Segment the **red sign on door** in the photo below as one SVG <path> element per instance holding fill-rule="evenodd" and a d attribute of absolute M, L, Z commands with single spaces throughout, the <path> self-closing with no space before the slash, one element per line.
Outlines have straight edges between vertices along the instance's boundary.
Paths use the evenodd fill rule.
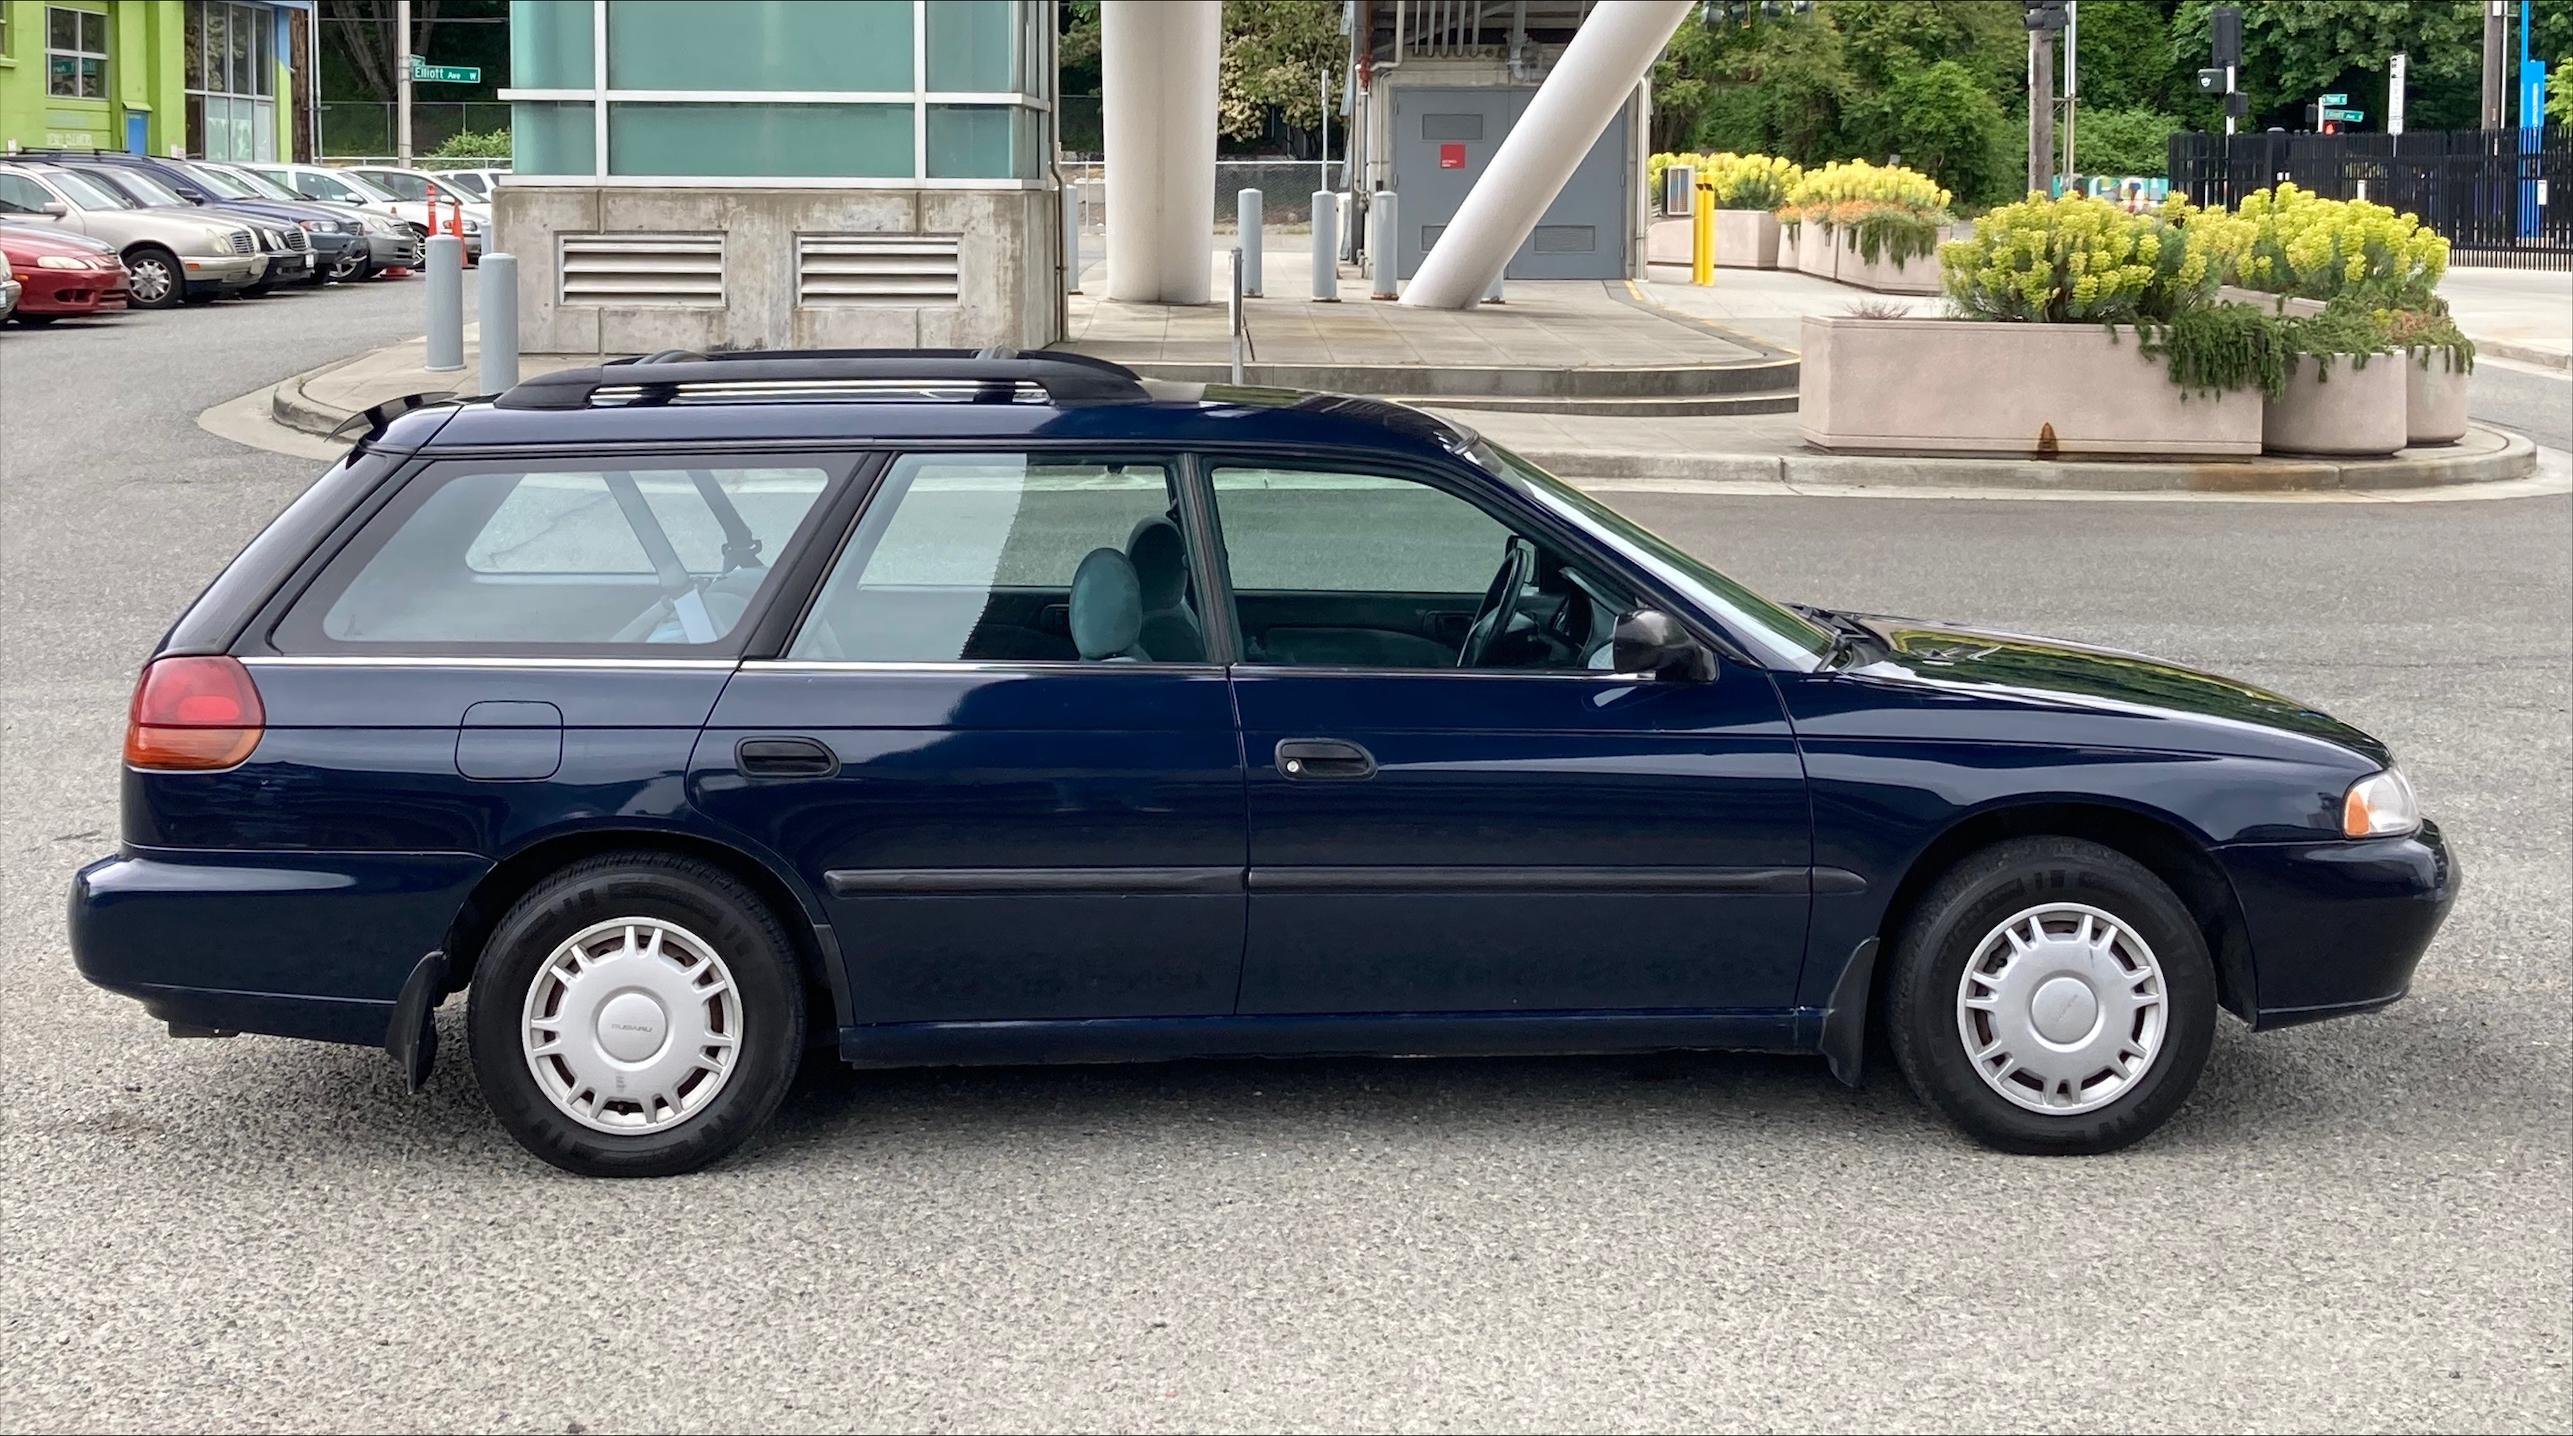
<path fill-rule="evenodd" d="M 1439 151 L 1439 167 L 1443 169 L 1456 169 L 1466 167 L 1465 145 L 1461 142 L 1442 142 Z"/>

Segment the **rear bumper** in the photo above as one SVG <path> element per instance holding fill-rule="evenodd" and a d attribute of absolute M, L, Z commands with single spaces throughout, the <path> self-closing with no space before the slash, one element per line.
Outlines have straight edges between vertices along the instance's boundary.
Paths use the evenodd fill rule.
<path fill-rule="evenodd" d="M 2248 927 L 2256 984 L 2255 1027 L 2263 1030 L 2376 1010 L 2406 995 L 2418 964 L 2455 900 L 2463 874 L 2435 824 L 2425 823 L 2417 834 L 2404 838 L 2289 844 L 2249 844 L 2217 848 L 2216 855 L 2234 885 Z"/>
<path fill-rule="evenodd" d="M 490 863 L 470 854 L 282 853 L 237 854 L 168 849 L 132 848 L 84 867 L 73 879 L 68 930 L 77 970 L 93 984 L 140 1001 L 154 1017 L 184 1025 L 330 1041 L 382 1045 L 404 984 L 426 954 L 441 948 L 459 909 Z"/>

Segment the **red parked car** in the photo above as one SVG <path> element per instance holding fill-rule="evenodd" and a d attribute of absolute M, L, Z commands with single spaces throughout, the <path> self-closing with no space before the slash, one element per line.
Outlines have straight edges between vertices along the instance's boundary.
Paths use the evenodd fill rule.
<path fill-rule="evenodd" d="M 115 248 L 73 233 L 0 225 L 0 255 L 5 257 L 9 274 L 24 287 L 14 317 L 20 323 L 40 327 L 61 318 L 123 310 L 128 300 L 128 275 Z"/>

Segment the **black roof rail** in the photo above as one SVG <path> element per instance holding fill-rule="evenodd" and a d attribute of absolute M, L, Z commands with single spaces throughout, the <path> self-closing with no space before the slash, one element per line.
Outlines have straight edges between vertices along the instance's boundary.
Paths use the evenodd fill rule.
<path fill-rule="evenodd" d="M 690 386 L 856 383 L 998 390 L 987 397 L 1004 399 L 1021 384 L 1042 389 L 1057 404 L 1144 402 L 1150 398 L 1133 370 L 1090 356 L 1053 351 L 1025 354 L 998 348 L 983 350 L 866 349 L 746 352 L 706 355 L 679 349 L 544 375 L 521 382 L 491 402 L 501 409 L 561 410 L 587 407 L 599 389 L 641 389 L 645 402 L 666 402 Z"/>

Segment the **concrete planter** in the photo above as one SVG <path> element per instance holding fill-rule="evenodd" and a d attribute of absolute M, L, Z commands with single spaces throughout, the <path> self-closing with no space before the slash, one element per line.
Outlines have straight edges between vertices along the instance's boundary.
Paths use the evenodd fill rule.
<path fill-rule="evenodd" d="M 1795 226 L 1793 233 L 1794 267 L 1798 272 L 1826 279 L 1834 278 L 1837 252 L 1833 234 L 1826 225 L 1808 220 Z"/>
<path fill-rule="evenodd" d="M 2190 394 L 2168 380 L 2162 363 L 2142 355 L 2133 329 L 1948 320 L 1809 317 L 1803 320 L 1799 426 L 1804 443 L 1835 452 L 2251 456 L 2262 448 L 2262 401 L 2256 389 L 2217 395 Z"/>
<path fill-rule="evenodd" d="M 1930 254 L 1899 261 L 1883 253 L 1873 262 L 1861 257 L 1855 233 L 1836 235 L 1835 279 L 1839 282 L 1886 293 L 1921 295 L 1938 295 L 1943 289 L 1941 266 L 1935 248 Z"/>
<path fill-rule="evenodd" d="M 2406 374 L 2409 367 L 2402 355 L 2371 355 L 2363 368 L 2349 355 L 2329 356 L 2328 372 L 2315 356 L 2298 356 L 2281 395 L 2267 403 L 2262 424 L 2262 447 L 2269 452 L 2378 457 L 2404 449 L 2408 436 Z"/>
<path fill-rule="evenodd" d="M 1779 267 L 1782 225 L 1773 212 L 1758 210 L 1718 209 L 1714 216 L 1715 263 L 1720 267 L 1775 269 Z"/>
<path fill-rule="evenodd" d="M 2280 317 L 2310 317 L 2322 313 L 2326 306 L 2322 301 L 2297 298 L 2228 285 L 2218 287 L 2216 298 L 2221 302 L 2250 304 Z"/>
<path fill-rule="evenodd" d="M 2450 444 L 2463 437 L 2468 427 L 2468 371 L 2461 366 L 2452 367 L 2446 351 L 2415 349 L 2405 352 L 2407 447 Z"/>

